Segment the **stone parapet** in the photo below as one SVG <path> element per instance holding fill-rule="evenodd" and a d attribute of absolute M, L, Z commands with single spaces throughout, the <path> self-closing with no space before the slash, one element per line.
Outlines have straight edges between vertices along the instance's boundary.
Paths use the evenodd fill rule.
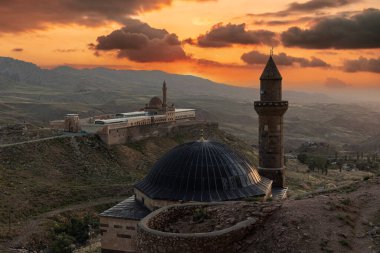
<path fill-rule="evenodd" d="M 189 204 L 173 205 L 161 208 L 151 213 L 138 223 L 137 228 L 137 241 L 138 249 L 144 253 L 158 253 L 162 252 L 169 253 L 204 253 L 234 252 L 233 246 L 235 242 L 240 240 L 253 230 L 258 220 L 253 217 L 238 223 L 228 228 L 211 232 L 197 233 L 173 233 L 160 231 L 164 224 L 190 210 L 194 210 L 198 208 L 214 205 L 221 205 L 227 203 L 191 203 Z"/>

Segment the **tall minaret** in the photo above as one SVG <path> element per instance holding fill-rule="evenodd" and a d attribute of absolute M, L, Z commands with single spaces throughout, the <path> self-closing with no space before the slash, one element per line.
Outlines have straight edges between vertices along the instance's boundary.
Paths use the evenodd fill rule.
<path fill-rule="evenodd" d="M 255 109 L 259 116 L 259 173 L 263 176 L 273 180 L 273 187 L 278 187 L 285 188 L 285 176 L 283 138 L 283 116 L 288 108 L 288 102 L 282 100 L 282 77 L 272 57 L 272 52 L 260 78 L 260 101 L 255 101 L 254 104 Z"/>
<path fill-rule="evenodd" d="M 163 93 L 163 102 L 162 107 L 166 108 L 167 106 L 167 90 L 166 81 L 164 80 L 162 89 Z"/>

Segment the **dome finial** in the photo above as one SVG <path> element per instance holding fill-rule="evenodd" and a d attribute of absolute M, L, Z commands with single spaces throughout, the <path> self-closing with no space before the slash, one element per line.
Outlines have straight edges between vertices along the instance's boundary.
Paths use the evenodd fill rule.
<path fill-rule="evenodd" d="M 204 140 L 205 142 L 204 135 L 204 130 L 205 129 L 201 128 L 200 133 L 200 137 L 199 141 L 203 142 Z"/>

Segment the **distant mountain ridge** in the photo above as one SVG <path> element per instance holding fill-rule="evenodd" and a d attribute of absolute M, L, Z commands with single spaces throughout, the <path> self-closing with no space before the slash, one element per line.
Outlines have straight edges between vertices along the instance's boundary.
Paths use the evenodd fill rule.
<path fill-rule="evenodd" d="M 252 101 L 259 98 L 259 93 L 257 88 L 239 87 L 221 83 L 217 83 L 210 80 L 195 76 L 187 75 L 172 74 L 156 70 L 116 70 L 104 68 L 82 69 L 77 69 L 66 66 L 61 66 L 50 70 L 41 68 L 34 64 L 6 57 L 0 57 L 0 86 L 3 79 L 10 80 L 16 84 L 27 84 L 52 88 L 60 90 L 70 90 L 74 91 L 83 90 L 103 89 L 113 91 L 127 91 L 131 94 L 142 95 L 155 94 L 161 86 L 163 79 L 167 81 L 170 91 L 171 96 L 178 98 L 186 96 L 213 96 L 233 98 Z M 284 98 L 294 101 L 310 102 L 333 101 L 327 95 L 321 94 L 315 94 L 292 91 L 284 91 Z"/>

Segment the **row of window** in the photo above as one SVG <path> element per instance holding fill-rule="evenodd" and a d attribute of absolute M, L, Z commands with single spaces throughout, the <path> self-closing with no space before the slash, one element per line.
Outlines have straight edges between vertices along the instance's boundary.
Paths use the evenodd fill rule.
<path fill-rule="evenodd" d="M 128 230 L 135 230 L 135 227 L 133 226 L 126 226 L 125 228 Z M 123 228 L 123 226 L 118 224 L 116 224 L 115 223 L 114 228 L 119 228 L 117 229 Z M 102 223 L 101 222 L 100 227 L 109 227 L 109 224 Z"/>
<path fill-rule="evenodd" d="M 126 234 L 117 234 L 117 237 L 122 238 L 131 238 L 131 236 Z"/>

